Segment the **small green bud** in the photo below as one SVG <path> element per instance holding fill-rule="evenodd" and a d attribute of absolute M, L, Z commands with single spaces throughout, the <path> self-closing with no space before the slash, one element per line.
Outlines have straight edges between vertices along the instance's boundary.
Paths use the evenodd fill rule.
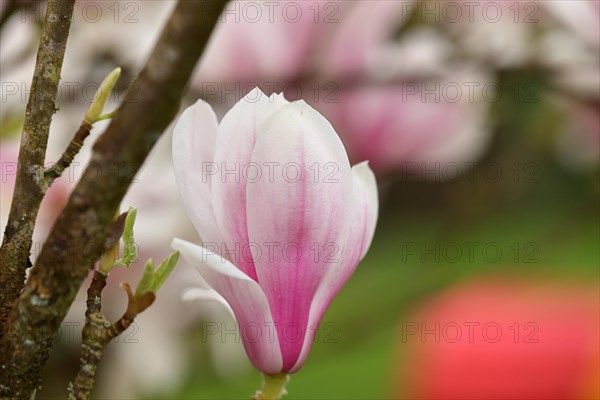
<path fill-rule="evenodd" d="M 136 289 L 135 296 L 136 298 L 140 298 L 147 292 L 156 293 L 164 283 L 174 268 L 179 258 L 179 252 L 175 252 L 171 254 L 162 262 L 158 268 L 154 269 L 154 264 L 151 258 L 148 260 Z"/>
<path fill-rule="evenodd" d="M 134 240 L 134 235 L 133 233 L 134 225 L 137 213 L 137 209 L 134 207 L 130 207 L 125 221 L 125 225 L 122 237 L 123 243 L 123 256 L 119 259 L 114 262 L 114 266 L 121 264 L 128 268 L 137 258 L 137 247 Z"/>
<path fill-rule="evenodd" d="M 101 116 L 105 105 L 121 74 L 121 69 L 119 66 L 109 73 L 103 81 L 97 91 L 92 102 L 89 107 L 84 119 L 85 122 L 91 125 L 97 121 Z"/>
<path fill-rule="evenodd" d="M 139 282 L 136 289 L 135 296 L 136 298 L 140 298 L 143 294 L 149 291 L 154 279 L 154 264 L 152 259 L 149 259 L 146 264 L 143 272 Z"/>
<path fill-rule="evenodd" d="M 170 274 L 173 270 L 179 258 L 179 252 L 174 252 L 167 257 L 156 270 L 154 273 L 152 284 L 150 287 L 150 291 L 156 293 L 164 283 Z"/>

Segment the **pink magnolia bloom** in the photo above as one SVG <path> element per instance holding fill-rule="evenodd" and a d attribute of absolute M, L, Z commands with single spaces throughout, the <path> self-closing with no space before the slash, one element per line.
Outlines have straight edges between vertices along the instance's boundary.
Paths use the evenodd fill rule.
<path fill-rule="evenodd" d="M 231 307 L 237 320 L 244 347 L 253 365 L 263 373 L 296 372 L 303 365 L 313 340 L 316 328 L 330 302 L 350 276 L 367 251 L 373 236 L 378 212 L 377 190 L 374 175 L 365 161 L 351 168 L 345 150 L 337 134 L 326 119 L 303 101 L 287 102 L 281 94 L 268 97 L 256 88 L 234 106 L 219 124 L 209 105 L 200 100 L 183 112 L 174 129 L 173 155 L 176 178 L 187 212 L 203 240 L 203 247 L 175 238 L 172 248 L 180 251 L 186 260 L 195 266 L 209 286 L 221 295 Z"/>
<path fill-rule="evenodd" d="M 258 80 L 270 84 L 283 85 L 308 74 L 312 76 L 315 72 L 335 77 L 360 75 L 377 58 L 381 45 L 390 42 L 389 38 L 402 23 L 403 2 L 392 0 L 366 1 L 314 0 L 279 4 L 267 1 L 250 2 L 238 1 L 229 2 L 221 16 L 192 81 L 192 86 L 205 91 L 207 82 L 211 87 L 216 82 L 252 82 Z"/>
<path fill-rule="evenodd" d="M 459 101 L 451 102 L 440 96 L 440 99 L 424 96 L 422 87 L 432 87 L 431 83 L 419 85 L 408 82 L 394 86 L 368 87 L 339 91 L 339 103 L 322 103 L 314 105 L 343 133 L 342 138 L 347 146 L 351 159 L 369 159 L 376 174 L 409 170 L 404 168 L 410 164 L 416 168 L 415 175 L 427 179 L 427 170 L 441 170 L 452 164 L 459 165 L 468 161 L 476 160 L 488 145 L 491 132 L 485 121 L 486 104 L 479 99 L 469 100 L 464 92 Z"/>

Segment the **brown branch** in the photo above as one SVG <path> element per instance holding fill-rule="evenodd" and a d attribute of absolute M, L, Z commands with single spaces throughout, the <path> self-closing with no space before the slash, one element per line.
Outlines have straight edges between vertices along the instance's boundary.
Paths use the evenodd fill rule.
<path fill-rule="evenodd" d="M 0 339 L 0 382 L 11 382 L 10 387 L 0 386 L 0 397 L 29 398 L 39 384 L 42 371 L 61 323 L 86 275 L 89 265 L 100 256 L 102 244 L 109 233 L 111 221 L 133 178 L 160 135 L 177 113 L 184 88 L 226 1 L 195 1 L 183 0 L 178 3 L 160 37 L 146 65 L 128 92 L 121 107 L 117 110 L 107 130 L 94 146 L 91 161 L 88 167 L 101 172 L 99 178 L 93 181 L 84 179 L 80 181 L 51 231 L 22 292 L 9 317 L 5 333 Z"/>
<path fill-rule="evenodd" d="M 87 398 L 93 387 L 96 371 L 100 360 L 105 348 L 108 343 L 105 339 L 103 332 L 111 325 L 101 312 L 101 294 L 106 284 L 107 276 L 95 270 L 93 278 L 87 293 L 87 298 L 86 321 L 82 333 L 82 354 L 80 359 L 81 363 L 75 382 L 69 385 L 69 399 L 74 399 Z"/>
<path fill-rule="evenodd" d="M 49 187 L 55 179 L 62 175 L 63 171 L 70 166 L 73 159 L 77 154 L 81 148 L 85 139 L 89 136 L 92 127 L 89 123 L 83 122 L 59 160 L 44 172 L 44 177 L 46 181 L 46 185 Z"/>
<path fill-rule="evenodd" d="M 32 243 L 32 236 L 35 222 L 43 196 L 47 187 L 44 178 L 44 163 L 50 125 L 55 108 L 55 103 L 61 71 L 75 0 L 50 0 L 48 3 L 42 36 L 37 56 L 30 97 L 27 106 L 21 141 L 13 198 L 0 252 L 0 325 L 4 325 L 8 314 L 23 287 Z M 4 335 L 0 330 L 0 338 Z"/>
<path fill-rule="evenodd" d="M 128 297 L 128 306 L 123 316 L 115 324 L 110 324 L 101 311 L 102 292 L 106 284 L 107 276 L 96 270 L 87 293 L 87 299 L 86 322 L 82 332 L 82 350 L 81 363 L 75 381 L 69 385 L 69 399 L 76 400 L 88 399 L 94 386 L 96 372 L 105 349 L 111 340 L 127 330 L 136 317 L 154 302 L 156 295 L 152 292 L 147 292 L 137 299 L 133 294 L 130 287 L 127 283 L 121 284 Z"/>

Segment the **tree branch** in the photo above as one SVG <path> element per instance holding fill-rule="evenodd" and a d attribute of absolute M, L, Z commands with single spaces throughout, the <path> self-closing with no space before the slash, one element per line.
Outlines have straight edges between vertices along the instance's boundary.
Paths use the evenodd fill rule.
<path fill-rule="evenodd" d="M 147 292 L 139 298 L 135 297 L 127 283 L 121 284 L 128 297 L 128 306 L 123 316 L 115 324 L 110 324 L 101 311 L 101 304 L 102 292 L 106 284 L 107 276 L 99 271 L 95 271 L 92 281 L 88 290 L 86 317 L 86 322 L 82 332 L 82 348 L 81 365 L 74 383 L 69 385 L 69 399 L 73 400 L 88 399 L 94 386 L 96 372 L 105 349 L 111 340 L 127 330 L 136 317 L 154 302 L 156 295 L 152 292 Z"/>
<path fill-rule="evenodd" d="M 42 371 L 61 323 L 86 275 L 90 264 L 101 255 L 102 244 L 109 233 L 111 221 L 133 178 L 160 135 L 177 113 L 182 92 L 219 16 L 226 1 L 200 1 L 180 0 L 161 35 L 145 67 L 133 84 L 134 90 L 129 90 L 122 105 L 115 114 L 107 130 L 94 146 L 91 161 L 88 167 L 100 172 L 100 177 L 94 181 L 81 179 L 53 228 L 31 272 L 24 289 L 12 310 L 6 327 L 7 331 L 0 339 L 0 382 L 11 382 L 11 387 L 0 386 L 0 397 L 29 398 L 38 386 Z"/>
<path fill-rule="evenodd" d="M 53 183 L 55 179 L 62 175 L 63 171 L 70 166 L 73 159 L 77 154 L 81 148 L 85 139 L 89 136 L 92 127 L 88 122 L 83 122 L 66 149 L 58 161 L 44 172 L 44 178 L 48 187 Z"/>
<path fill-rule="evenodd" d="M 25 273 L 28 266 L 34 226 L 41 202 L 47 187 L 44 177 L 44 163 L 50 125 L 55 108 L 55 103 L 62 66 L 75 0 L 49 0 L 47 8 L 42 36 L 37 56 L 30 97 L 27 106 L 19 153 L 16 179 L 9 217 L 0 251 L 0 324 L 4 326 L 8 313 L 24 285 Z"/>

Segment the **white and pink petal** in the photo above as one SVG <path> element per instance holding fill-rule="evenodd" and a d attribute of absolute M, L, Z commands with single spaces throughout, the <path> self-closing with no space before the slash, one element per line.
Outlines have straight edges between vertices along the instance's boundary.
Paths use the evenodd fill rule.
<path fill-rule="evenodd" d="M 333 299 L 350 277 L 368 250 L 374 235 L 378 213 L 378 195 L 375 177 L 367 162 L 362 162 L 352 167 L 354 197 L 353 202 L 353 216 L 343 253 L 339 263 L 329 270 L 315 294 L 310 308 L 308 324 L 308 333 L 304 339 L 301 351 L 296 363 L 289 372 L 296 372 L 301 368 L 305 361 L 312 344 L 316 330 L 326 310 Z"/>
<path fill-rule="evenodd" d="M 284 371 L 291 370 L 300 354 L 308 326 L 309 311 L 314 295 L 327 273 L 338 261 L 351 218 L 352 194 L 352 173 L 345 150 L 337 134 L 327 120 L 302 100 L 282 106 L 258 132 L 252 161 L 264 166 L 262 179 L 247 185 L 247 207 L 249 239 L 261 249 L 262 256 L 254 258 L 258 280 L 268 299 L 279 334 Z"/>
<path fill-rule="evenodd" d="M 251 164 L 253 150 L 256 141 L 257 129 L 276 111 L 288 102 L 281 96 L 266 96 L 260 89 L 255 88 L 236 104 L 224 117 L 219 125 L 214 157 L 215 166 L 219 171 L 212 181 L 212 202 L 216 220 L 227 250 L 223 255 L 254 280 L 256 280 L 256 273 L 249 246 L 246 212 L 246 182 L 254 179 L 259 167 Z"/>
<path fill-rule="evenodd" d="M 199 99 L 195 104 L 187 108 L 178 119 L 174 129 L 172 141 L 172 151 L 174 170 L 177 183 L 185 208 L 193 224 L 204 242 L 221 242 L 221 237 L 213 212 L 211 183 L 212 177 L 210 172 L 213 164 L 218 125 L 216 116 L 210 105 Z"/>
<path fill-rule="evenodd" d="M 277 334 L 267 299 L 262 289 L 257 283 L 228 261 L 217 254 L 195 244 L 177 238 L 172 241 L 171 247 L 180 252 L 186 261 L 194 266 L 208 285 L 222 296 L 231 307 L 236 318 L 244 347 L 251 362 L 259 370 L 268 374 L 280 373 L 282 369 L 282 357 Z"/>

